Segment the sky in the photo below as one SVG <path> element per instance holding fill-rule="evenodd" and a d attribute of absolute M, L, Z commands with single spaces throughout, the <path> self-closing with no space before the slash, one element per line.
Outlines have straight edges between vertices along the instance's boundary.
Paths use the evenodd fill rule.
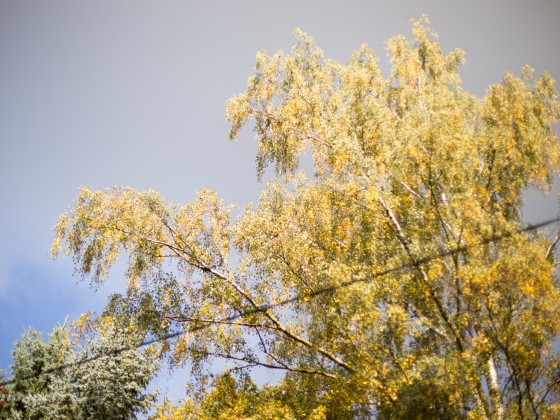
<path fill-rule="evenodd" d="M 556 0 L 503 0 L 485 1 L 413 0 L 379 1 L 283 0 L 192 1 L 102 0 L 79 2 L 71 0 L 0 0 L 0 368 L 9 367 L 12 343 L 28 326 L 46 332 L 66 319 L 70 321 L 85 311 L 102 309 L 108 295 L 123 288 L 122 268 L 118 268 L 98 291 L 74 276 L 71 258 L 53 261 L 49 254 L 56 217 L 70 207 L 80 185 L 100 189 L 116 185 L 130 185 L 142 190 L 153 188 L 174 202 L 192 201 L 196 191 L 206 186 L 216 191 L 227 202 L 241 206 L 257 199 L 261 185 L 256 181 L 255 147 L 250 130 L 242 132 L 239 142 L 229 142 L 225 111 L 226 100 L 242 91 L 253 70 L 257 50 L 289 50 L 295 41 L 293 30 L 298 27 L 312 35 L 327 57 L 344 62 L 364 42 L 376 50 L 385 74 L 390 69 L 384 43 L 395 34 L 411 34 L 408 18 L 427 13 L 445 51 L 462 48 L 467 60 L 461 71 L 464 88 L 480 97 L 509 70 L 517 74 L 526 63 L 540 74 L 547 70 L 555 80 L 560 80 L 560 24 L 560 3 Z M 525 196 L 525 220 L 537 222 L 557 215 L 556 196 L 544 198 L 532 191 Z M 182 377 L 159 377 L 157 385 L 175 395 Z"/>

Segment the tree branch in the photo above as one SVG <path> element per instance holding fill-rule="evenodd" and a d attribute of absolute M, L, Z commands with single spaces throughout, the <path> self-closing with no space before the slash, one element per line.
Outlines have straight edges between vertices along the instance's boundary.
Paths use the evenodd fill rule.
<path fill-rule="evenodd" d="M 331 378 L 333 379 L 337 379 L 337 376 L 327 372 L 307 369 L 290 367 L 285 365 L 276 365 L 255 360 L 249 360 L 229 354 L 218 353 L 214 352 L 203 352 L 198 352 L 196 353 L 204 356 L 217 357 L 225 359 L 248 363 L 252 364 L 246 367 L 260 366 L 265 367 L 271 369 L 281 370 L 285 370 L 298 373 L 318 375 Z"/>

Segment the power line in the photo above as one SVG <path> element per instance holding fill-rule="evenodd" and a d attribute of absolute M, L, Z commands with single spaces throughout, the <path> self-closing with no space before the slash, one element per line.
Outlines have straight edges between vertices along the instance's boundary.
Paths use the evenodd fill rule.
<path fill-rule="evenodd" d="M 141 348 L 160 342 L 167 341 L 181 336 L 185 334 L 199 331 L 210 327 L 214 323 L 221 323 L 234 321 L 240 318 L 250 315 L 289 305 L 303 299 L 308 299 L 343 288 L 356 284 L 370 282 L 374 279 L 385 276 L 394 272 L 424 264 L 437 259 L 446 257 L 479 246 L 500 241 L 511 236 L 515 233 L 508 232 L 506 233 L 492 236 L 472 245 L 465 245 L 451 249 L 375 273 L 370 276 L 366 279 L 356 279 L 343 282 L 339 284 L 318 289 L 310 293 L 304 295 L 300 295 L 272 304 L 263 305 L 236 315 L 232 315 L 225 318 L 197 326 L 187 330 L 182 330 L 133 345 L 112 350 L 89 357 L 80 360 L 44 370 L 37 373 L 20 378 L 17 380 L 27 380 L 66 369 L 72 367 L 90 363 L 103 357 L 116 355 L 124 352 Z M 521 229 L 520 232 L 530 232 L 560 222 L 560 216 L 534 225 L 529 225 Z M 15 383 L 17 379 L 12 379 L 0 383 L 0 388 Z"/>

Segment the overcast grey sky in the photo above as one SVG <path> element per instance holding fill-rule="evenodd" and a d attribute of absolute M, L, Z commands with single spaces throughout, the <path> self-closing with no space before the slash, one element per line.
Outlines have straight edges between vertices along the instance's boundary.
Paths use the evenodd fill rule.
<path fill-rule="evenodd" d="M 217 191 L 226 201 L 240 205 L 256 198 L 259 186 L 255 179 L 255 150 L 251 133 L 245 130 L 239 143 L 227 143 L 227 126 L 224 119 L 225 100 L 242 91 L 252 71 L 257 50 L 288 50 L 294 44 L 293 29 L 299 27 L 312 35 L 328 57 L 344 61 L 364 41 L 377 50 L 383 70 L 389 68 L 384 46 L 390 35 L 410 33 L 407 18 L 428 14 L 446 52 L 458 47 L 466 51 L 467 62 L 462 69 L 464 88 L 482 96 L 490 83 L 498 82 L 506 71 L 519 72 L 524 64 L 532 65 L 539 75 L 544 69 L 560 80 L 560 24 L 560 1 L 452 1 L 436 0 L 382 1 L 250 0 L 228 1 L 188 1 L 100 0 L 85 2 L 66 0 L 0 0 L 0 327 L 0 367 L 8 367 L 11 342 L 29 325 L 46 332 L 68 315 L 70 321 L 83 311 L 101 309 L 109 293 L 122 285 L 119 273 L 112 275 L 108 284 L 96 293 L 72 277 L 71 260 L 51 261 L 48 252 L 57 215 L 70 206 L 80 184 L 101 189 L 113 185 L 131 185 L 141 189 L 155 188 L 174 201 L 192 200 L 196 190 L 207 186 Z M 555 214 L 554 198 L 542 201 L 535 195 L 528 195 L 528 218 L 538 221 Z"/>

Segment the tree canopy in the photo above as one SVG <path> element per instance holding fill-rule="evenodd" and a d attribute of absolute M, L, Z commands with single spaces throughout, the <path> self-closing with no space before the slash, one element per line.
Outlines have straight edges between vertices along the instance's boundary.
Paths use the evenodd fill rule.
<path fill-rule="evenodd" d="M 546 192 L 559 168 L 560 149 L 553 127 L 560 114 L 554 82 L 548 74 L 536 78 L 527 66 L 519 78 L 509 73 L 480 99 L 462 89 L 459 71 L 464 56 L 460 49 L 445 55 L 426 19 L 412 21 L 412 39 L 396 36 L 387 42 L 392 68 L 384 78 L 374 52 L 364 44 L 344 64 L 327 59 L 307 34 L 296 30 L 298 42 L 291 52 L 258 53 L 254 76 L 249 78 L 246 91 L 228 102 L 227 113 L 233 141 L 248 122 L 253 128 L 257 144 L 257 175 L 273 177 L 263 188 L 257 203 L 238 212 L 209 190 L 201 190 L 194 201 L 183 205 L 165 200 L 158 192 L 119 187 L 98 191 L 82 188 L 73 207 L 58 220 L 53 252 L 72 255 L 77 272 L 100 285 L 119 256 L 128 256 L 127 293 L 114 295 L 104 314 L 150 338 L 186 330 L 178 339 L 163 341 L 155 351 L 173 366 L 190 363 L 194 390 L 183 406 L 161 406 L 160 415 L 267 418 L 267 414 L 287 418 L 519 418 L 560 415 L 560 359 L 553 342 L 558 339 L 560 302 L 556 265 L 555 244 L 544 234 L 521 230 L 522 192 L 532 185 Z M 282 381 L 259 389 L 247 375 L 256 367 L 285 371 Z M 227 371 L 216 377 L 215 360 L 227 359 Z M 310 155 L 314 167 L 302 169 L 301 157 Z"/>
<path fill-rule="evenodd" d="M 137 413 L 146 413 L 155 404 L 156 392 L 144 392 L 156 371 L 156 363 L 147 353 L 134 348 L 124 351 L 120 351 L 134 343 L 132 332 L 113 328 L 108 317 L 91 321 L 85 314 L 71 328 L 56 326 L 45 343 L 40 333 L 30 328 L 14 344 L 10 383 L 5 389 L 4 405 L 0 409 L 0 419 L 97 419 L 101 418 L 122 419 L 136 418 Z M 87 359 L 93 359 L 85 363 L 81 363 Z"/>

